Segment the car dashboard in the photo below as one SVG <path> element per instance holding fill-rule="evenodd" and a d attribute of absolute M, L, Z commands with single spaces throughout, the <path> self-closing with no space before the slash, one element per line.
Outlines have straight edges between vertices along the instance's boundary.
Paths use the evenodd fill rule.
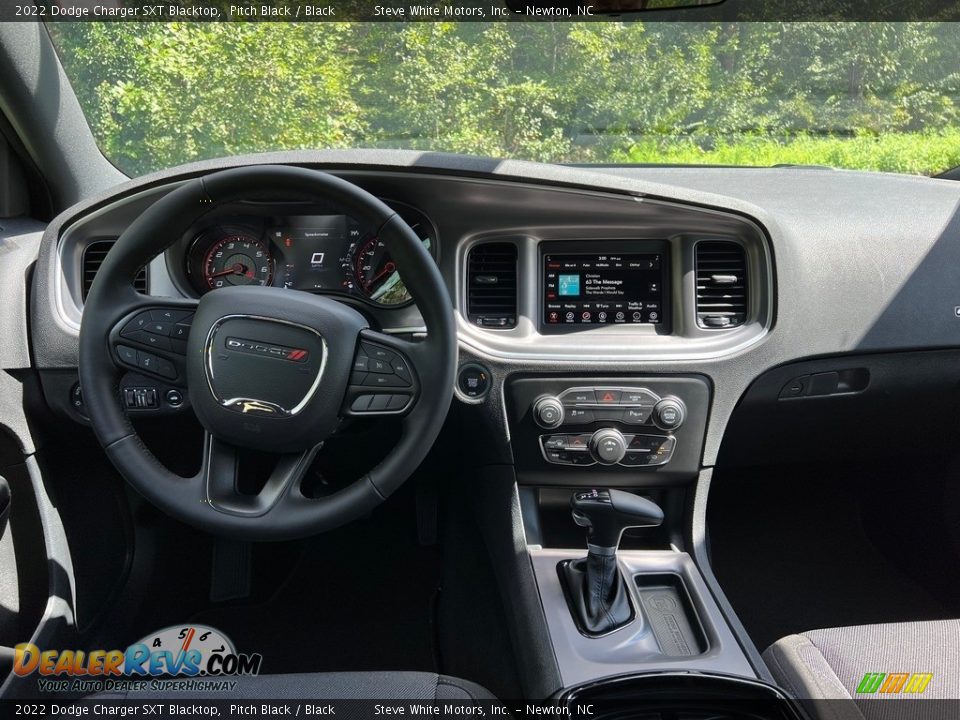
<path fill-rule="evenodd" d="M 151 203 L 189 178 L 236 164 L 287 162 L 330 171 L 383 199 L 413 227 L 439 266 L 457 315 L 461 366 L 455 391 L 458 405 L 472 414 L 492 460 L 517 463 L 520 482 L 686 482 L 715 461 L 728 418 L 751 383 L 765 371 L 801 359 L 858 351 L 942 347 L 956 341 L 957 324 L 946 264 L 930 259 L 959 253 L 948 228 L 956 227 L 957 185 L 948 181 L 824 170 L 785 169 L 578 168 L 377 151 L 373 152 L 282 154 L 214 161 L 134 180 L 55 219 L 46 229 L 34 285 L 33 348 L 38 367 L 54 371 L 74 369 L 83 298 L 105 248 Z M 220 285 L 265 284 L 330 294 L 360 310 L 376 330 L 413 337 L 424 332 L 422 317 L 406 292 L 402 268 L 396 268 L 374 231 L 340 209 L 300 198 L 274 198 L 266 188 L 263 198 L 213 209 L 143 270 L 141 290 L 159 297 L 197 297 Z M 654 378 L 667 374 L 698 378 L 702 385 L 685 402 L 688 436 L 669 462 L 642 468 L 549 462 L 544 445 L 551 433 L 581 437 L 612 424 L 626 435 L 658 436 L 665 433 L 648 418 L 637 427 L 622 414 L 634 408 L 580 408 L 591 421 L 576 424 L 562 401 L 565 419 L 558 428 L 545 428 L 534 415 L 533 399 L 518 381 L 530 377 L 551 380 L 537 391 L 558 398 L 573 388 L 641 388 L 662 399 Z M 43 382 L 50 402 L 77 419 L 75 375 L 54 372 Z M 924 323 L 903 321 L 929 311 Z M 881 197 L 900 197 L 901 203 L 880 202 Z"/>

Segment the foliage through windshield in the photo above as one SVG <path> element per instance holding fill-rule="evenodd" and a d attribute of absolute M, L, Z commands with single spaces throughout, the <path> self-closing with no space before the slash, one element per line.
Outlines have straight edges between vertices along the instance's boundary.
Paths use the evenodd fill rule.
<path fill-rule="evenodd" d="M 102 151 L 131 176 L 198 159 L 278 149 L 325 148 L 404 148 L 567 163 L 642 163 L 746 165 L 809 164 L 929 175 L 960 164 L 960 25 L 947 23 L 378 23 L 58 23 L 48 27 Z"/>

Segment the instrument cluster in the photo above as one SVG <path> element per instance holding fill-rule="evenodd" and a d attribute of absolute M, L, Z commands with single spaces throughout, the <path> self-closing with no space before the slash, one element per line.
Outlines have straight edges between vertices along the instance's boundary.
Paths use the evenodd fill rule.
<path fill-rule="evenodd" d="M 411 295 L 384 243 L 360 222 L 345 214 L 317 214 L 265 215 L 237 215 L 219 219 L 213 224 L 198 231 L 189 244 L 185 259 L 185 272 L 192 289 L 199 294 L 227 286 L 259 285 L 350 296 L 378 306 L 394 307 L 411 303 Z M 395 209 L 420 238 L 427 250 L 436 258 L 437 241 L 435 228 L 425 214 L 408 206 L 393 205 Z"/>

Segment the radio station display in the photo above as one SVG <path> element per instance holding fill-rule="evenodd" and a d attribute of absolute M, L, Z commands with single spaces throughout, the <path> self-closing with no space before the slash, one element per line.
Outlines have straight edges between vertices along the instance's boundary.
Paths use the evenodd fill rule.
<path fill-rule="evenodd" d="M 543 257 L 543 322 L 546 327 L 645 324 L 657 325 L 664 322 L 663 293 L 664 259 L 660 253 L 632 254 L 605 254 L 548 254 Z"/>

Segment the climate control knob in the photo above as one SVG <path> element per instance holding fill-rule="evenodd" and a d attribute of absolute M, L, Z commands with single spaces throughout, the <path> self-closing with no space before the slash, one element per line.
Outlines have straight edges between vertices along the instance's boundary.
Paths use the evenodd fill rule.
<path fill-rule="evenodd" d="M 662 430 L 675 430 L 681 426 L 686 417 L 686 408 L 682 401 L 674 397 L 665 397 L 658 402 L 655 406 L 652 415 L 653 422 Z"/>
<path fill-rule="evenodd" d="M 589 445 L 590 452 L 598 463 L 609 465 L 614 465 L 621 461 L 625 456 L 627 448 L 627 440 L 621 432 L 612 428 L 604 428 L 594 433 L 590 440 Z"/>
<path fill-rule="evenodd" d="M 562 404 L 558 398 L 551 396 L 545 396 L 536 401 L 533 408 L 533 413 L 535 421 L 542 427 L 548 429 L 552 429 L 561 425 L 564 420 L 564 409 Z"/>

